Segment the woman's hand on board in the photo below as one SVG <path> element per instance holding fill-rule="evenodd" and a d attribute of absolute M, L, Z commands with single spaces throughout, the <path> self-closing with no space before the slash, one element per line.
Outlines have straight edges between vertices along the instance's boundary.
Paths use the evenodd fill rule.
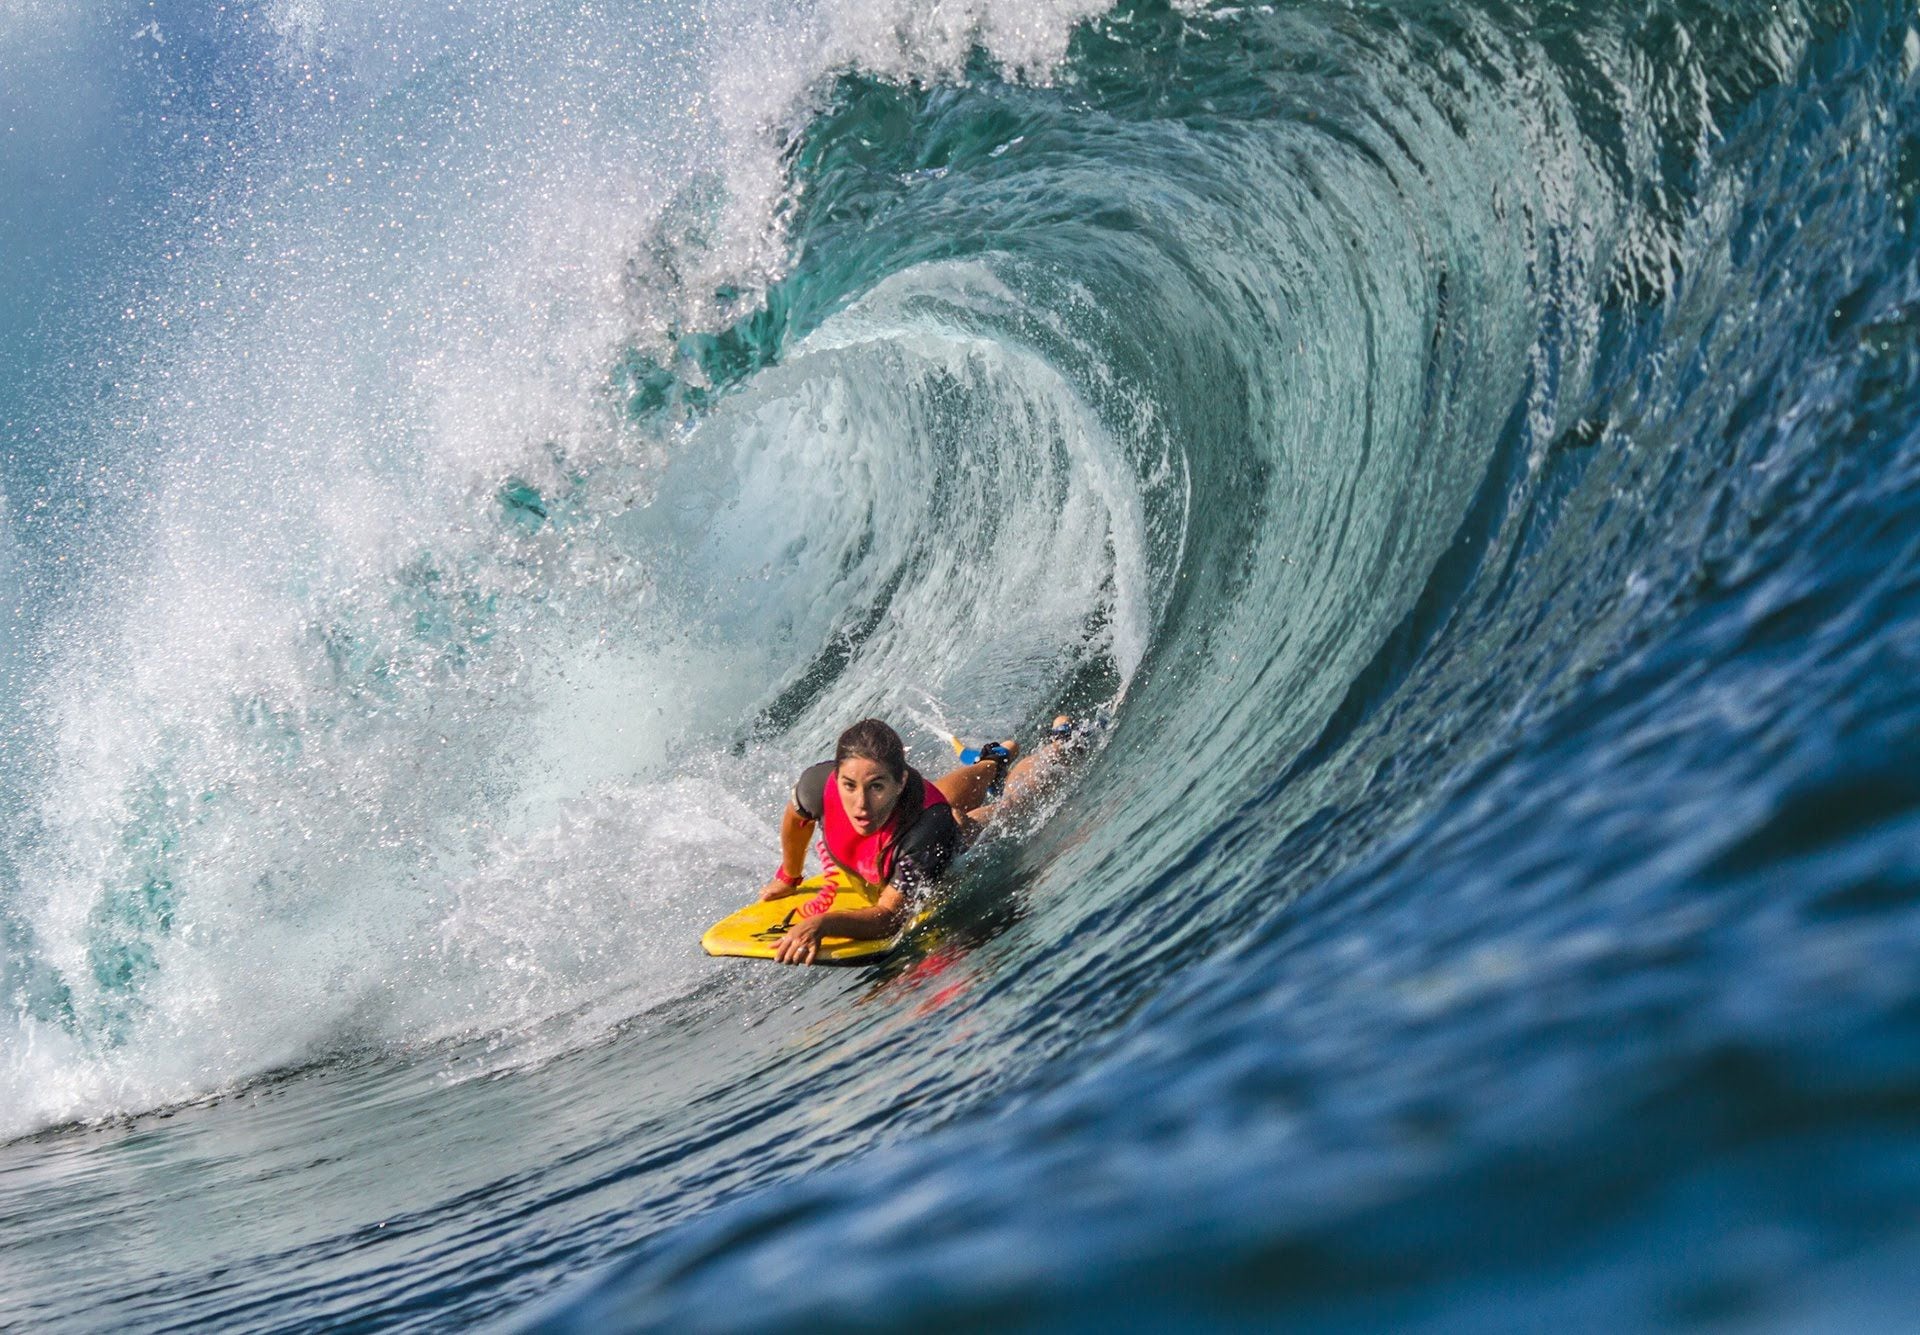
<path fill-rule="evenodd" d="M 821 918 L 802 919 L 795 923 L 774 947 L 774 957 L 777 962 L 795 964 L 811 964 L 818 952 L 821 933 Z"/>

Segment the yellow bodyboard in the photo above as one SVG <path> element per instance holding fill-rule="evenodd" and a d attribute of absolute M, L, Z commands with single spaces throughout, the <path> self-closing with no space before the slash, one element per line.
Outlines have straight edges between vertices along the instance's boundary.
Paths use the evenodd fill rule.
<path fill-rule="evenodd" d="M 841 873 L 807 878 L 790 893 L 772 900 L 754 902 L 726 916 L 706 931 L 700 943 L 709 955 L 772 960 L 775 946 L 795 921 L 835 909 L 844 910 L 872 907 L 876 896 L 874 889 Z M 886 954 L 898 944 L 899 937 L 861 940 L 828 935 L 822 938 L 814 963 L 855 963 Z"/>

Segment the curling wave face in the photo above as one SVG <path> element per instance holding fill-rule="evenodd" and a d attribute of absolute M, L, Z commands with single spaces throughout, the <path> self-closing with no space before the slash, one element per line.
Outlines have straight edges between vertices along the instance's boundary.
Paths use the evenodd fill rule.
<path fill-rule="evenodd" d="M 3 586 L 21 605 L 0 780 L 12 832 L 0 861 L 0 1134 L 108 1118 L 3 1152 L 95 1183 L 76 1205 L 20 1179 L 6 1212 L 89 1230 L 160 1229 L 145 1275 L 45 1270 L 17 1298 L 97 1324 L 154 1288 L 170 1319 L 471 1321 L 516 1312 L 618 1254 L 625 1263 L 547 1314 L 564 1327 L 1020 1316 L 1035 1324 L 1296 1310 L 1337 1325 L 1424 1313 L 1466 1325 L 1564 1312 L 1565 1273 L 1623 1276 L 1592 1309 L 1613 1327 L 1741 1304 L 1823 1311 L 1828 1258 L 1899 1241 L 1872 1183 L 1911 1096 L 1913 972 L 1899 950 L 1912 888 L 1911 566 L 1920 30 L 1891 8 L 1046 7 L 515 12 L 429 21 L 302 4 L 147 33 L 117 85 L 209 133 L 122 146 L 160 238 L 131 271 L 79 270 L 125 317 L 71 334 L 110 379 L 98 407 L 52 362 L 0 393 L 53 411 L 13 435 Z M 859 981 L 711 965 L 691 942 L 761 878 L 785 782 L 855 716 L 896 718 L 925 769 L 940 765 L 939 728 L 995 737 L 1106 705 L 1116 723 L 1070 788 L 973 855 L 933 936 Z M 1812 1141 L 1837 1146 L 1821 1218 L 1785 1239 L 1727 1205 L 1765 1189 L 1796 1219 L 1817 1189 L 1786 1166 Z M 52 16 L 0 60 L 52 60 L 88 19 Z M 237 1222 L 210 1243 L 167 1229 L 185 1208 Z M 250 1241 L 272 1183 L 307 1206 Z M 195 1157 L 240 1132 L 245 1155 Z"/>

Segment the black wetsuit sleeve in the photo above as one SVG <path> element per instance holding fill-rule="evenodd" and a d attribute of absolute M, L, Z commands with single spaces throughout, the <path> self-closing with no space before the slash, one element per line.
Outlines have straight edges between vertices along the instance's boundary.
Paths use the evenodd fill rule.
<path fill-rule="evenodd" d="M 951 806 L 940 805 L 925 810 L 901 840 L 895 852 L 888 881 L 911 900 L 922 899 L 937 879 L 949 868 L 959 850 L 961 833 Z"/>
<path fill-rule="evenodd" d="M 808 821 L 818 822 L 824 810 L 825 787 L 834 772 L 834 763 L 829 759 L 809 767 L 799 776 L 793 791 L 793 802 L 800 815 Z"/>

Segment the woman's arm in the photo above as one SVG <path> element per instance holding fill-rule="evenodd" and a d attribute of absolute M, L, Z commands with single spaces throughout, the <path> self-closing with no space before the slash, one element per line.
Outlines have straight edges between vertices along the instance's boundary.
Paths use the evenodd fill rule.
<path fill-rule="evenodd" d="M 776 876 L 763 887 L 759 896 L 761 900 L 769 900 L 794 893 L 798 881 L 804 872 L 806 853 L 817 823 L 804 816 L 791 800 L 782 815 L 780 837 L 781 849 L 780 870 L 793 880 Z"/>
<path fill-rule="evenodd" d="M 883 887 L 872 906 L 860 909 L 831 911 L 814 918 L 799 919 L 775 946 L 774 957 L 778 962 L 808 964 L 813 962 L 822 937 L 827 935 L 861 940 L 882 939 L 892 936 L 905 926 L 908 917 L 905 895 L 889 883 Z"/>

